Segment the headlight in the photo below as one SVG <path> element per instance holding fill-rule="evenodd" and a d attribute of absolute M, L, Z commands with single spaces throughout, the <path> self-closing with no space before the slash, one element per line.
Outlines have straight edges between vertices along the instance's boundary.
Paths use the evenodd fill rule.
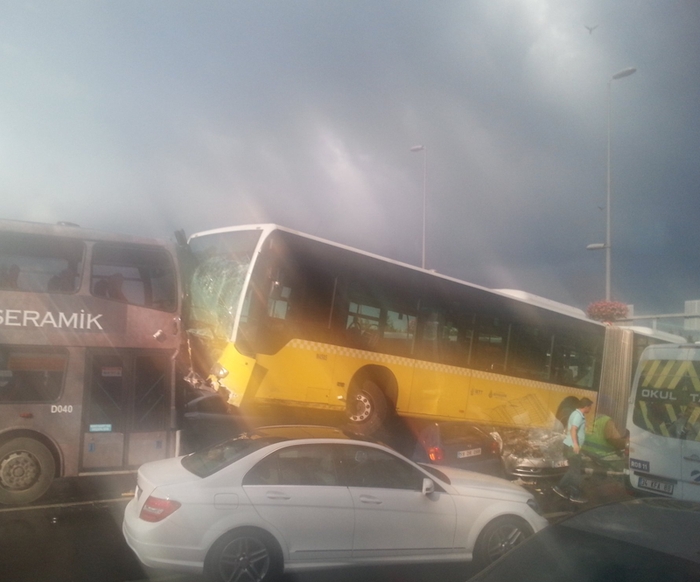
<path fill-rule="evenodd" d="M 218 363 L 215 363 L 210 370 L 210 374 L 214 376 L 219 379 L 225 378 L 229 374 L 228 370 Z"/>

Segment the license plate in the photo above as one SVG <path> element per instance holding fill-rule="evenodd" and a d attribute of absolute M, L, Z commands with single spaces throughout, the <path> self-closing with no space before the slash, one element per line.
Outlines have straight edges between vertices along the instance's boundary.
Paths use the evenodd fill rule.
<path fill-rule="evenodd" d="M 566 460 L 559 460 L 561 461 L 557 461 L 553 462 L 553 467 L 555 468 L 559 468 L 568 466 L 568 461 Z"/>
<path fill-rule="evenodd" d="M 639 477 L 638 486 L 645 489 L 656 491 L 672 495 L 674 490 L 674 485 L 671 483 L 650 479 L 643 477 Z"/>
<path fill-rule="evenodd" d="M 457 457 L 460 458 L 464 458 L 476 456 L 481 455 L 481 448 L 477 448 L 473 449 L 460 451 L 457 452 Z"/>

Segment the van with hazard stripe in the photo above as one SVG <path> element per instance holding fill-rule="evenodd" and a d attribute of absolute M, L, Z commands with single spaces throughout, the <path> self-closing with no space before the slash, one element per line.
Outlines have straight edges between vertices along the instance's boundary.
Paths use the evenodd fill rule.
<path fill-rule="evenodd" d="M 629 464 L 630 485 L 636 490 L 681 499 L 700 501 L 700 344 L 685 345 L 654 345 L 645 349 L 641 356 L 632 389 L 627 425 L 630 433 Z"/>

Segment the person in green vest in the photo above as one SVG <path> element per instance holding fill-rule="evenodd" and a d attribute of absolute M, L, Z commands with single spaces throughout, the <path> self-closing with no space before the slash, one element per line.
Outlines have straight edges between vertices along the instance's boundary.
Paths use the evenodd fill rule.
<path fill-rule="evenodd" d="M 596 416 L 593 426 L 592 432 L 586 435 L 585 442 L 582 448 L 583 452 L 589 455 L 602 459 L 611 455 L 615 455 L 625 448 L 627 439 L 619 431 L 611 417 L 605 414 L 600 414 Z"/>

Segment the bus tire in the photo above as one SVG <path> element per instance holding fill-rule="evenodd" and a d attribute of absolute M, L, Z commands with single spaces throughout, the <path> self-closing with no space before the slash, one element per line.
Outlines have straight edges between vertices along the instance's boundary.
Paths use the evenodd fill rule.
<path fill-rule="evenodd" d="M 55 474 L 55 459 L 47 447 L 35 439 L 24 437 L 12 439 L 0 446 L 0 504 L 14 505 L 30 503 L 40 498 L 49 489 Z"/>
<path fill-rule="evenodd" d="M 350 389 L 347 402 L 346 413 L 350 429 L 368 435 L 374 434 L 384 423 L 388 414 L 388 404 L 385 395 L 375 382 L 366 378 Z"/>

